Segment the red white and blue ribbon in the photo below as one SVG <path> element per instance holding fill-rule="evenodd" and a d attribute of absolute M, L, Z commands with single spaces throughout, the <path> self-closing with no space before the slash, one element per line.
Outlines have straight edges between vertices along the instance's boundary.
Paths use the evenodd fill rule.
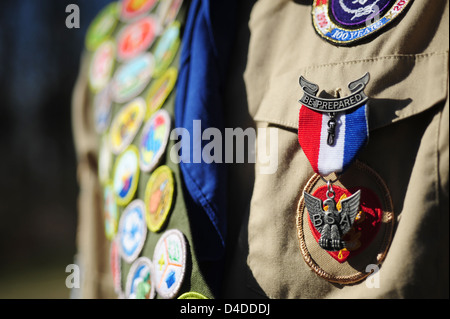
<path fill-rule="evenodd" d="M 328 99 L 314 97 L 318 90 L 318 86 L 307 81 L 302 77 L 300 81 L 305 93 L 304 97 L 299 101 L 302 103 L 299 114 L 298 140 L 314 171 L 320 175 L 325 176 L 331 173 L 342 173 L 356 158 L 360 150 L 364 147 L 368 140 L 367 96 L 364 94 L 363 90 L 368 80 L 368 73 L 364 77 L 349 84 L 352 94 L 346 98 Z M 330 126 L 329 121 L 333 117 L 335 122 L 333 143 L 329 142 Z"/>

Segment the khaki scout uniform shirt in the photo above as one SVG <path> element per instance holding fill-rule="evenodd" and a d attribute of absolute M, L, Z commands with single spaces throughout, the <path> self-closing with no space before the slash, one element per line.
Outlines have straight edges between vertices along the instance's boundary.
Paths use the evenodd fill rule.
<path fill-rule="evenodd" d="M 233 164 L 230 168 L 229 228 L 223 297 L 316 298 L 421 298 L 448 297 L 448 139 L 449 135 L 448 70 L 448 0 L 414 1 L 405 14 L 368 41 L 345 47 L 332 45 L 317 35 L 311 22 L 311 5 L 310 1 L 261 0 L 241 2 L 240 22 L 226 94 L 227 127 L 275 127 L 278 132 L 278 165 L 274 174 L 261 174 L 262 163 Z M 374 170 L 388 189 L 394 214 L 394 226 L 389 248 L 380 269 L 378 288 L 369 288 L 364 281 L 349 285 L 332 283 L 317 275 L 306 263 L 299 248 L 296 211 L 303 189 L 314 173 L 299 145 L 297 136 L 299 103 L 302 93 L 298 81 L 300 74 L 333 96 L 338 88 L 344 96 L 348 94 L 346 85 L 369 71 L 371 78 L 364 91 L 372 99 L 369 108 L 369 142 L 357 159 Z M 74 97 L 74 125 L 79 156 L 80 214 L 78 242 L 85 267 L 85 297 L 112 297 L 112 283 L 105 255 L 108 249 L 103 232 L 103 222 L 99 213 L 101 198 L 95 171 L 97 146 L 93 130 L 86 121 L 83 96 L 86 78 L 81 76 Z M 368 249 L 361 252 L 362 258 L 372 258 L 376 252 Z"/>

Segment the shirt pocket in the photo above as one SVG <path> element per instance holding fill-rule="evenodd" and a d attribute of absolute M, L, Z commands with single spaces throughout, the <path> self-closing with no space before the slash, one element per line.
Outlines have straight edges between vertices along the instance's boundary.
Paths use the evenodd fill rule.
<path fill-rule="evenodd" d="M 247 262 L 257 283 L 270 298 L 316 298 L 325 296 L 337 290 L 336 286 L 314 274 L 304 261 L 299 249 L 296 224 L 296 212 L 302 189 L 314 173 L 298 142 L 298 118 L 300 105 L 298 101 L 304 94 L 298 83 L 300 75 L 319 86 L 319 92 L 340 90 L 343 97 L 351 93 L 345 85 L 369 72 L 370 80 L 364 91 L 370 98 L 368 115 L 369 139 L 367 150 L 362 152 L 361 158 L 379 173 L 393 193 L 394 209 L 402 210 L 402 203 L 406 190 L 398 190 L 394 188 L 407 188 L 409 182 L 408 167 L 414 165 L 415 156 L 424 148 L 421 138 L 432 121 L 432 108 L 446 101 L 448 85 L 448 52 L 436 53 L 386 56 L 319 65 L 301 69 L 293 69 L 271 78 L 257 109 L 252 114 L 258 128 L 257 161 L 255 168 L 255 182 L 251 203 L 248 229 L 249 253 Z M 396 156 L 397 167 L 405 161 L 405 167 L 400 169 L 399 176 L 394 176 L 392 168 L 382 162 L 387 155 Z M 270 153 L 271 162 L 277 164 L 276 169 L 267 170 L 268 161 L 260 161 L 259 152 Z M 379 152 L 385 145 L 387 152 Z"/>

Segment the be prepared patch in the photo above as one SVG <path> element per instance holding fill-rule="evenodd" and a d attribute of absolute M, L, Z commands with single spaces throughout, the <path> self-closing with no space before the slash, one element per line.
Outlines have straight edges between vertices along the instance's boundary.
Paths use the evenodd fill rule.
<path fill-rule="evenodd" d="M 159 32 L 159 24 L 156 19 L 151 16 L 146 16 L 131 24 L 125 26 L 119 33 L 117 39 L 117 56 L 119 60 L 124 61 L 133 58 L 147 50 L 151 46 Z"/>
<path fill-rule="evenodd" d="M 327 185 L 318 174 L 313 175 L 305 187 L 298 205 L 297 216 L 297 225 L 300 249 L 306 263 L 319 276 L 329 281 L 342 284 L 349 284 L 357 282 L 367 277 L 370 273 L 365 271 L 369 265 L 380 265 L 386 256 L 392 237 L 395 222 L 393 208 L 389 191 L 380 176 L 366 165 L 358 161 L 345 172 L 340 179 L 333 184 L 335 207 L 326 206 L 327 192 Z M 343 206 L 345 201 L 360 190 L 360 201 L 352 227 L 341 238 L 345 242 L 344 249 L 322 249 L 327 242 L 333 247 L 333 240 L 340 243 L 341 239 L 337 233 L 339 228 L 344 229 L 346 224 L 351 224 Z M 308 198 L 304 198 L 309 194 L 319 203 L 314 206 L 307 202 Z M 326 179 L 336 179 L 334 172 Z M 337 214 L 330 214 L 331 210 L 338 212 Z"/>
<path fill-rule="evenodd" d="M 147 229 L 145 221 L 144 203 L 140 200 L 136 199 L 127 206 L 125 210 L 124 210 L 120 219 L 118 235 L 120 253 L 122 257 L 126 262 L 131 263 L 138 257 L 144 245 L 147 234 Z"/>
<path fill-rule="evenodd" d="M 397 18 L 408 6 L 413 0 L 314 0 L 312 12 L 312 16 L 314 27 L 318 34 L 326 40 L 335 44 L 342 45 L 348 45 L 373 35 L 378 32 Z"/>
<path fill-rule="evenodd" d="M 113 189 L 117 204 L 121 206 L 125 206 L 131 201 L 135 194 L 137 188 L 139 177 L 139 157 L 137 148 L 133 145 L 131 145 L 122 153 L 117 157 L 115 165 L 113 183 Z"/>
<path fill-rule="evenodd" d="M 111 125 L 110 134 L 110 144 L 112 152 L 117 155 L 128 146 L 132 142 L 141 126 L 143 121 L 146 107 L 145 101 L 141 98 L 137 98 L 121 108 L 121 109 L 116 115 Z"/>
<path fill-rule="evenodd" d="M 147 172 L 151 172 L 159 162 L 166 149 L 169 137 L 171 124 L 170 116 L 166 110 L 158 110 L 146 123 L 142 131 L 139 147 L 140 159 L 140 166 L 142 171 Z"/>
<path fill-rule="evenodd" d="M 111 77 L 114 66 L 115 60 L 115 46 L 114 41 L 110 40 L 104 42 L 98 47 L 93 56 L 90 64 L 89 73 L 89 84 L 91 89 L 95 94 L 107 86 Z"/>
<path fill-rule="evenodd" d="M 85 41 L 86 47 L 88 50 L 92 51 L 96 50 L 99 45 L 111 35 L 115 28 L 118 22 L 118 2 L 113 2 L 105 7 L 94 19 L 88 28 Z"/>
<path fill-rule="evenodd" d="M 180 45 L 180 22 L 176 21 L 169 25 L 161 36 L 158 42 L 154 51 L 155 63 L 154 77 L 157 78 L 162 75 L 165 70 L 169 67 L 177 53 L 178 49 Z"/>
<path fill-rule="evenodd" d="M 152 10 L 159 1 L 157 0 L 123 0 L 121 7 L 121 19 L 125 21 L 130 21 L 140 17 Z"/>
<path fill-rule="evenodd" d="M 123 103 L 128 101 L 140 94 L 148 84 L 153 74 L 155 66 L 155 59 L 151 53 L 145 53 L 130 60 L 117 69 L 111 83 L 112 86 L 111 93 L 113 101 L 119 103 Z"/>
<path fill-rule="evenodd" d="M 103 207 L 105 224 L 105 234 L 108 240 L 112 240 L 117 232 L 119 218 L 119 214 L 114 195 L 112 184 L 105 185 L 103 195 L 104 199 L 104 203 Z"/>
<path fill-rule="evenodd" d="M 158 241 L 154 251 L 153 262 L 155 269 L 155 280 L 156 290 L 159 296 L 165 299 L 175 298 L 180 289 L 184 279 L 186 269 L 187 247 L 184 235 L 178 230 L 172 229 L 167 231 L 166 231 Z"/>
<path fill-rule="evenodd" d="M 160 230 L 164 224 L 171 210 L 174 192 L 174 180 L 172 171 L 168 166 L 162 165 L 153 172 L 146 186 L 145 193 L 146 217 L 148 227 L 151 231 L 156 232 Z"/>
<path fill-rule="evenodd" d="M 169 96 L 173 89 L 177 80 L 178 72 L 176 68 L 170 67 L 157 79 L 152 83 L 147 94 L 147 99 L 146 97 L 147 105 L 147 112 L 146 117 L 147 119 L 158 110 L 162 107 L 168 96 Z"/>
<path fill-rule="evenodd" d="M 155 296 L 155 287 L 153 281 L 154 266 L 150 260 L 146 257 L 140 257 L 133 263 L 131 267 L 127 278 L 126 291 L 126 297 L 129 299 L 153 299 Z"/>

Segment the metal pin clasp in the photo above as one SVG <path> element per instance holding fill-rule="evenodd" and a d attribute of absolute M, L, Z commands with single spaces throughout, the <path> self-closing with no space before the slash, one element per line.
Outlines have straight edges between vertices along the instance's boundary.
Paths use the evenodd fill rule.
<path fill-rule="evenodd" d="M 327 131 L 328 133 L 327 144 L 331 146 L 334 144 L 335 140 L 336 122 L 335 114 L 334 113 L 330 113 L 330 119 L 327 124 L 328 125 L 328 129 Z"/>

